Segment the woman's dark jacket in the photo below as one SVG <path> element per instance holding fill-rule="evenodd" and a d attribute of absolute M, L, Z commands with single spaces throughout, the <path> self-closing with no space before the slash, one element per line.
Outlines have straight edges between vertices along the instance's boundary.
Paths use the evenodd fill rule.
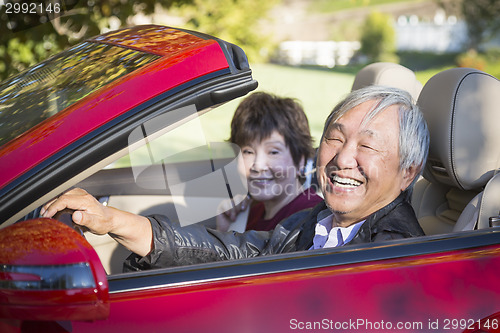
<path fill-rule="evenodd" d="M 318 213 L 327 208 L 323 201 L 311 210 L 299 212 L 282 221 L 273 231 L 248 231 L 244 233 L 230 232 L 220 232 L 197 224 L 182 227 L 177 223 L 172 223 L 166 216 L 156 215 L 148 217 L 151 222 L 153 230 L 153 249 L 146 257 L 141 257 L 134 254 L 128 257 L 124 264 L 124 271 L 140 270 L 218 261 L 305 250 L 309 249 L 312 245 Z M 424 235 L 411 206 L 405 199 L 406 195 L 403 193 L 391 203 L 368 217 L 349 244 L 376 242 Z"/>

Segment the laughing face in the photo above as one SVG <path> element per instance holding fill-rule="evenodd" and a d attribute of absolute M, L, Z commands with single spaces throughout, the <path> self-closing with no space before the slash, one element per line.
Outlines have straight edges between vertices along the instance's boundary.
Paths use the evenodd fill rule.
<path fill-rule="evenodd" d="M 318 151 L 317 170 L 319 183 L 328 207 L 335 213 L 337 225 L 344 227 L 363 220 L 368 216 L 393 201 L 411 183 L 413 176 L 409 170 L 400 170 L 399 157 L 399 132 L 398 107 L 393 105 L 380 113 L 371 120 L 363 123 L 364 119 L 376 101 L 367 101 L 350 110 L 336 121 L 331 123 L 326 130 Z"/>
<path fill-rule="evenodd" d="M 249 193 L 254 200 L 277 204 L 281 206 L 295 197 L 299 190 L 301 185 L 298 179 L 297 174 L 298 166 L 295 165 L 290 151 L 286 144 L 283 136 L 274 130 L 269 137 L 260 141 L 256 140 L 250 144 L 242 147 L 242 151 L 247 175 Z"/>

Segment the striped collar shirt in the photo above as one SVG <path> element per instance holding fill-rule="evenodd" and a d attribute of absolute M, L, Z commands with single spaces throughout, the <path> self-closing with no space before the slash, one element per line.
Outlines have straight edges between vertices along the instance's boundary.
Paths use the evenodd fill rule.
<path fill-rule="evenodd" d="M 354 237 L 365 220 L 354 224 L 346 228 L 340 227 L 332 227 L 333 217 L 333 213 L 327 209 L 318 214 L 318 221 L 315 227 L 315 235 L 313 239 L 313 246 L 309 249 L 318 249 L 342 246 L 350 242 Z"/>

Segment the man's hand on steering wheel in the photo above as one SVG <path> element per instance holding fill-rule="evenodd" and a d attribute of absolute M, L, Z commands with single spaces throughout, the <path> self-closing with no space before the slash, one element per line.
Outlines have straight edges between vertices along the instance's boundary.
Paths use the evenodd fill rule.
<path fill-rule="evenodd" d="M 50 218 L 53 217 L 71 226 L 73 222 L 78 226 L 87 229 L 91 232 L 98 235 L 105 235 L 113 229 L 112 216 L 103 205 L 83 189 L 75 188 L 67 192 L 43 206 L 41 212 L 41 216 Z"/>

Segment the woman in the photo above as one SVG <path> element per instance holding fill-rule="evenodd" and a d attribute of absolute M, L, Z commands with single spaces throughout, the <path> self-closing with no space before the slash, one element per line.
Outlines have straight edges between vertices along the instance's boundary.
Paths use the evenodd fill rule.
<path fill-rule="evenodd" d="M 238 145 L 241 149 L 245 166 L 248 183 L 249 199 L 238 206 L 225 212 L 217 217 L 217 230 L 227 231 L 240 213 L 250 206 L 246 230 L 272 230 L 280 221 L 296 212 L 312 207 L 323 200 L 312 188 L 303 189 L 305 164 L 313 155 L 312 140 L 307 118 L 301 106 L 294 100 L 290 98 L 282 98 L 267 93 L 259 92 L 251 95 L 242 101 L 236 110 L 231 123 L 231 136 L 229 141 Z"/>

